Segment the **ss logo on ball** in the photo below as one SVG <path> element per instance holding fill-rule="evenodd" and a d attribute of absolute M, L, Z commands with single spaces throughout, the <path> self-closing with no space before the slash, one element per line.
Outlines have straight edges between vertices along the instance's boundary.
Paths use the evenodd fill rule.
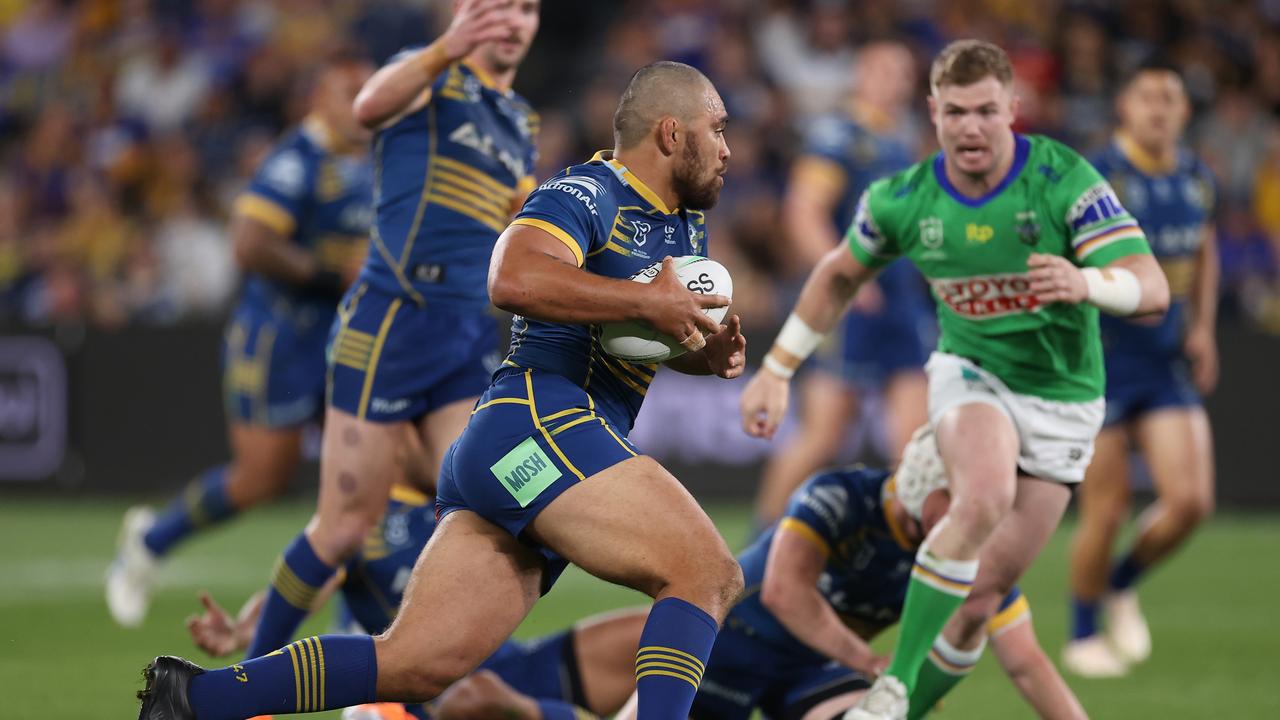
<path fill-rule="evenodd" d="M 687 290 L 701 294 L 707 294 L 714 291 L 714 283 L 707 273 L 701 273 L 699 277 L 687 283 Z"/>

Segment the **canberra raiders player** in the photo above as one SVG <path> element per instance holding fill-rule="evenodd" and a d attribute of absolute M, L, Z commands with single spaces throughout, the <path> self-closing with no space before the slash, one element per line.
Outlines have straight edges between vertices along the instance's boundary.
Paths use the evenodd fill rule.
<path fill-rule="evenodd" d="M 1098 309 L 1123 316 L 1163 312 L 1169 297 L 1167 283 L 1139 228 L 1102 177 L 1075 152 L 1049 139 L 1016 135 L 1011 128 L 1017 111 L 1011 64 L 1002 49 L 981 41 L 959 41 L 946 47 L 932 65 L 929 105 L 942 153 L 871 186 L 864 195 L 844 247 L 831 251 L 812 272 L 793 312 L 741 399 L 744 427 L 755 436 L 774 433 L 788 402 L 788 378 L 834 325 L 857 288 L 894 257 L 908 256 L 928 279 L 937 300 L 941 339 L 927 366 L 930 416 L 950 479 L 953 501 L 946 518 L 933 529 L 917 553 L 892 663 L 848 718 L 903 718 L 922 663 L 940 630 L 953 648 L 976 648 L 983 626 L 1053 532 L 1071 495 L 1066 485 L 1081 482 L 1104 414 L 1104 373 L 1098 327 Z"/>

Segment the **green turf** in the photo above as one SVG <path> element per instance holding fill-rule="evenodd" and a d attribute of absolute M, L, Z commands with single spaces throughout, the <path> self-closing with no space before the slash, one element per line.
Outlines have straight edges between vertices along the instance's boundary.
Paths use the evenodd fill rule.
<path fill-rule="evenodd" d="M 181 619 L 196 609 L 195 591 L 205 586 L 226 603 L 237 603 L 264 583 L 276 553 L 303 523 L 310 509 L 297 504 L 265 510 L 180 550 L 162 575 L 162 586 L 143 630 L 120 630 L 109 620 L 101 596 L 101 574 L 111 556 L 122 504 L 9 500 L 0 505 L 0 686 L 4 691 L 0 717 L 39 720 L 132 717 L 140 669 L 155 653 L 182 653 L 206 663 L 186 639 Z M 1280 583 L 1275 552 L 1280 546 L 1280 519 L 1273 516 L 1219 516 L 1198 535 L 1193 545 L 1143 585 L 1145 605 L 1155 638 L 1155 656 L 1122 681 L 1070 681 L 1094 718 L 1280 718 L 1280 692 L 1274 682 L 1280 626 L 1275 620 Z M 522 636 L 555 630 L 591 612 L 643 602 L 643 597 L 570 571 L 520 631 Z M 1039 637 L 1056 659 L 1064 636 L 1065 528 L 1058 535 L 1022 584 L 1034 608 Z M 949 701 L 939 718 L 1023 718 L 1031 715 L 989 658 Z M 718 507 L 712 512 L 732 544 L 746 537 L 745 512 L 735 507 Z M 322 618 L 308 628 L 323 631 Z"/>

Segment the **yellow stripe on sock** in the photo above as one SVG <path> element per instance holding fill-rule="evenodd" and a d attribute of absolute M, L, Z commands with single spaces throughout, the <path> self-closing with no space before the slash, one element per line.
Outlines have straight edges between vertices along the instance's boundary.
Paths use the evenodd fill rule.
<path fill-rule="evenodd" d="M 1025 595 L 1021 595 L 1014 602 L 994 616 L 988 623 L 987 630 L 989 636 L 994 637 L 1000 634 L 1007 629 L 1030 616 L 1030 607 Z"/>
<path fill-rule="evenodd" d="M 960 583 L 941 576 L 918 563 L 913 566 L 912 576 L 941 591 L 963 597 L 967 596 L 972 587 L 972 583 Z"/>
<path fill-rule="evenodd" d="M 278 561 L 272 577 L 272 585 L 284 599 L 296 608 L 302 610 L 309 610 L 320 588 L 305 583 L 298 577 L 281 557 Z"/>
<path fill-rule="evenodd" d="M 319 664 L 319 708 L 325 708 L 325 683 L 326 679 L 323 647 L 319 638 L 315 638 Z"/>
<path fill-rule="evenodd" d="M 690 661 L 698 671 L 699 675 L 705 672 L 705 664 L 698 658 L 686 652 L 673 648 L 662 646 L 646 646 L 640 648 L 637 653 L 638 660 L 643 656 L 649 653 L 658 653 L 669 654 Z"/>
<path fill-rule="evenodd" d="M 653 676 L 665 676 L 677 678 L 689 682 L 697 690 L 698 684 L 686 676 L 672 672 L 658 669 L 653 670 L 646 670 L 645 672 L 637 674 L 636 679 L 638 681 L 646 677 Z"/>
<path fill-rule="evenodd" d="M 293 643 L 284 648 L 289 651 L 293 666 L 295 681 L 295 704 L 296 712 L 302 712 L 302 692 L 301 677 L 297 653 Z"/>
<path fill-rule="evenodd" d="M 684 666 L 666 662 L 660 662 L 656 660 L 649 660 L 636 665 L 636 673 L 640 674 L 650 669 L 661 668 L 684 674 L 693 682 L 696 684 L 700 683 L 701 676 L 692 672 Z"/>
<path fill-rule="evenodd" d="M 949 661 L 934 649 L 929 650 L 929 658 L 939 669 L 948 674 L 956 676 L 966 676 L 972 671 L 975 665 L 959 665 Z"/>
<path fill-rule="evenodd" d="M 312 710 L 319 710 L 319 674 L 318 676 L 317 638 L 311 637 L 303 640 L 308 649 L 311 682 L 309 690 L 310 701 Z"/>

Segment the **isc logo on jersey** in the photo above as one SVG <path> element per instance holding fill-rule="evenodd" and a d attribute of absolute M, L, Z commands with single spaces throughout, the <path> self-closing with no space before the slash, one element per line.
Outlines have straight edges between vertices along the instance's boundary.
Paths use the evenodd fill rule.
<path fill-rule="evenodd" d="M 1036 310 L 1040 302 L 1030 290 L 1030 282 L 1026 274 L 1012 273 L 956 278 L 932 279 L 930 284 L 936 297 L 957 314 L 970 319 L 987 319 Z"/>

